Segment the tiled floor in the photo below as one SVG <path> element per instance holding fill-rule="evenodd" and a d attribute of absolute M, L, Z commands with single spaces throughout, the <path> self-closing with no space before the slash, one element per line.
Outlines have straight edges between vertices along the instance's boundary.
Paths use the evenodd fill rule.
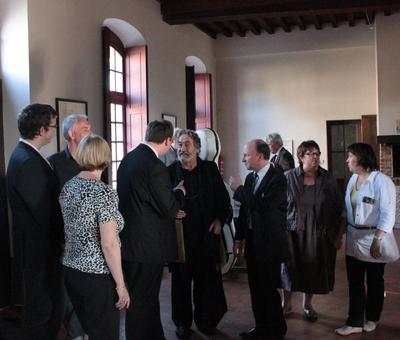
<path fill-rule="evenodd" d="M 347 284 L 344 263 L 344 252 L 340 251 L 337 258 L 336 281 L 334 292 L 328 295 L 315 297 L 314 306 L 320 317 L 316 323 L 310 323 L 302 319 L 301 306 L 301 294 L 294 296 L 294 312 L 288 320 L 288 327 L 287 340 L 310 340 L 319 339 L 330 340 L 343 338 L 334 334 L 333 329 L 343 325 L 347 314 L 348 299 Z M 224 284 L 229 310 L 219 325 L 219 333 L 212 337 L 213 340 L 226 339 L 240 339 L 237 333 L 253 326 L 253 321 L 250 303 L 246 274 L 234 272 L 224 277 Z M 385 304 L 380 323 L 376 331 L 368 334 L 364 333 L 352 335 L 346 338 L 353 340 L 369 339 L 380 340 L 400 340 L 400 260 L 395 263 L 387 264 L 385 278 L 387 294 Z M 160 296 L 162 317 L 166 338 L 170 340 L 177 339 L 174 332 L 175 328 L 171 320 L 170 295 L 170 274 L 165 272 Z M 0 340 L 10 340 L 21 339 L 17 335 L 18 331 L 0 321 Z M 191 336 L 190 340 L 211 339 L 204 336 L 193 327 L 195 333 Z M 400 241 L 400 232 L 396 231 L 398 241 Z M 151 339 L 134 339 L 138 340 L 153 340 Z"/>
<path fill-rule="evenodd" d="M 337 260 L 336 279 L 335 289 L 331 294 L 315 296 L 314 307 L 319 314 L 319 320 L 315 323 L 306 322 L 302 317 L 301 301 L 302 297 L 299 293 L 293 297 L 295 311 L 288 320 L 288 331 L 286 339 L 291 340 L 308 340 L 321 339 L 328 340 L 345 338 L 334 334 L 334 329 L 343 325 L 347 315 L 348 301 L 348 294 L 344 260 L 344 251 L 339 251 Z M 238 273 L 232 273 L 224 278 L 225 291 L 228 302 L 228 312 L 220 323 L 219 332 L 211 339 L 239 339 L 238 332 L 245 330 L 253 325 L 253 320 L 251 310 L 246 274 Z M 400 261 L 386 265 L 385 278 L 385 283 L 387 294 L 380 324 L 375 332 L 356 334 L 346 337 L 352 340 L 368 339 L 381 340 L 400 340 Z M 169 273 L 165 273 L 160 296 L 161 301 L 162 317 L 166 338 L 169 340 L 176 339 L 174 332 L 175 328 L 171 320 L 170 303 L 170 278 Z M 210 339 L 197 332 L 191 336 L 190 340 Z M 398 242 L 400 240 L 400 233 L 396 230 Z"/>

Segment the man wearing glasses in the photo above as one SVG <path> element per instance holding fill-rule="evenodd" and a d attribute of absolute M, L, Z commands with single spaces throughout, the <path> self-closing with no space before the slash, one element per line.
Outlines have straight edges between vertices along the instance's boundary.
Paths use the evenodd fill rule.
<path fill-rule="evenodd" d="M 12 230 L 14 257 L 14 302 L 22 306 L 22 313 L 21 317 L 23 334 L 30 339 L 55 340 L 59 331 L 61 320 L 61 269 L 60 265 L 61 245 L 63 241 L 63 225 L 58 200 L 59 189 L 56 177 L 48 161 L 40 154 L 40 149 L 51 142 L 57 128 L 56 121 L 57 116 L 56 112 L 51 106 L 43 104 L 32 104 L 24 108 L 18 117 L 18 127 L 21 137 L 10 158 L 7 174 L 9 201 L 12 213 Z"/>

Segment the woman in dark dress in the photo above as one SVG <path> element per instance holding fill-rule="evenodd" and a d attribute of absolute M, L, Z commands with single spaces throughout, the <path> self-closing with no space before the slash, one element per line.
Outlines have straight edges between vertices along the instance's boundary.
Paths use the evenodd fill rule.
<path fill-rule="evenodd" d="M 306 141 L 301 143 L 297 150 L 297 155 L 300 166 L 285 173 L 288 186 L 288 201 L 287 220 L 288 238 L 291 257 L 287 265 L 287 269 L 282 276 L 284 289 L 284 300 L 283 304 L 285 316 L 292 311 L 291 297 L 293 292 L 303 292 L 303 303 L 304 317 L 310 321 L 315 321 L 319 318 L 312 304 L 313 294 L 326 294 L 333 290 L 336 253 L 336 243 L 343 205 L 341 196 L 334 178 L 324 169 L 320 167 L 320 150 L 318 144 L 314 141 Z"/>

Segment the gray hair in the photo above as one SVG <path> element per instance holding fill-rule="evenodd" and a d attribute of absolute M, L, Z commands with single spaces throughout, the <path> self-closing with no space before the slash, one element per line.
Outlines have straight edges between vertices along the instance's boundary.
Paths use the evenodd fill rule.
<path fill-rule="evenodd" d="M 68 132 L 77 121 L 82 120 L 88 121 L 88 116 L 83 114 L 74 114 L 67 116 L 63 121 L 62 127 L 63 133 L 63 135 L 66 141 L 67 141 L 71 140 L 69 138 Z"/>
<path fill-rule="evenodd" d="M 283 145 L 283 141 L 279 133 L 271 133 L 267 135 L 266 139 L 266 143 L 268 144 L 275 143 L 281 146 Z"/>
<path fill-rule="evenodd" d="M 194 145 L 200 152 L 201 148 L 201 141 L 198 135 L 194 130 L 186 129 L 180 129 L 180 130 L 177 135 L 177 140 L 179 140 L 180 136 L 184 135 L 188 135 L 191 139 L 192 138 Z"/>

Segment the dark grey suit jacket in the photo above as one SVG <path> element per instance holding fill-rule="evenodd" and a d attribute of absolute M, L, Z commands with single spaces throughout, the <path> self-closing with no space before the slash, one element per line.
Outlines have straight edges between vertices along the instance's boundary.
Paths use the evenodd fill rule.
<path fill-rule="evenodd" d="M 293 168 L 294 168 L 294 161 L 293 157 L 289 151 L 282 147 L 282 148 L 279 152 L 273 163 L 275 167 L 280 169 L 284 172 Z"/>
<path fill-rule="evenodd" d="M 119 199 L 119 209 L 125 220 L 125 227 L 120 234 L 122 246 L 122 260 L 146 263 L 163 263 L 176 260 L 177 256 L 177 242 L 174 218 L 179 209 L 183 206 L 183 192 L 179 190 L 173 192 L 169 175 L 166 166 L 156 156 L 149 146 L 141 144 L 125 156 L 118 169 L 117 176 L 117 188 Z"/>

